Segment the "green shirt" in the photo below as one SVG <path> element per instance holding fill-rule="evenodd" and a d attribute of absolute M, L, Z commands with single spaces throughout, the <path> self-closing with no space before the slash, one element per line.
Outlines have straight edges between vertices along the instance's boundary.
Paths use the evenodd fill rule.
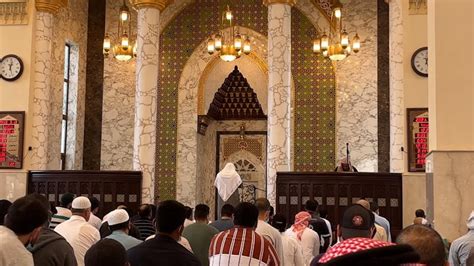
<path fill-rule="evenodd" d="M 189 242 L 195 255 L 197 256 L 202 265 L 209 265 L 209 247 L 213 236 L 219 232 L 217 229 L 204 223 L 198 222 L 190 225 L 185 228 L 183 232 L 183 237 L 185 237 Z"/>

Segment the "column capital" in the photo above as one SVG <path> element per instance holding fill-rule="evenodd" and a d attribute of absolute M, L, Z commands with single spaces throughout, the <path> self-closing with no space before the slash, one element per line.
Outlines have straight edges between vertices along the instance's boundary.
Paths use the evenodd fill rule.
<path fill-rule="evenodd" d="M 298 0 L 263 0 L 263 4 L 267 6 L 273 4 L 286 4 L 292 6 L 296 5 L 296 1 Z"/>
<path fill-rule="evenodd" d="M 68 2 L 68 0 L 36 0 L 35 2 L 35 6 L 38 12 L 45 12 L 55 14 L 59 11 L 60 8 L 65 7 L 67 6 Z"/>
<path fill-rule="evenodd" d="M 158 10 L 162 11 L 174 0 L 129 0 L 129 1 L 136 9 L 147 8 L 145 7 L 160 9 Z"/>

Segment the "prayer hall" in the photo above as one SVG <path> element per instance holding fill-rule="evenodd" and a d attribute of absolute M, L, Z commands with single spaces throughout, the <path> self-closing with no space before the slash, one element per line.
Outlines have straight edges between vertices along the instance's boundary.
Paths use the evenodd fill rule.
<path fill-rule="evenodd" d="M 90 224 L 97 217 L 96 233 L 106 220 L 113 236 L 118 224 L 135 225 L 140 234 L 133 236 L 133 226 L 127 229 L 127 258 L 131 265 L 147 265 L 137 261 L 146 256 L 128 245 L 146 245 L 148 237 L 160 236 L 165 227 L 164 215 L 184 206 L 190 212 L 173 243 L 179 241 L 201 265 L 220 265 L 225 248 L 209 250 L 209 245 L 225 245 L 226 239 L 197 235 L 216 230 L 204 223 L 192 230 L 201 221 L 221 221 L 228 213 L 239 230 L 256 205 L 260 213 L 256 234 L 292 232 L 280 242 L 269 236 L 271 245 L 262 239 L 262 253 L 267 265 L 287 265 L 288 236 L 303 246 L 302 262 L 293 265 L 309 265 L 327 251 L 319 263 L 331 262 L 331 248 L 344 238 L 338 228 L 351 220 L 347 216 L 353 206 L 364 207 L 386 235 L 379 238 L 391 244 L 403 237 L 406 227 L 421 223 L 440 236 L 446 244 L 446 259 L 453 254 L 455 240 L 474 230 L 474 165 L 474 0 L 4 0 L 0 0 L 0 199 L 8 203 L 0 217 L 8 228 L 22 239 L 11 225 L 18 207 L 33 200 L 29 195 L 46 198 L 53 212 L 49 227 L 71 244 L 78 265 L 91 265 L 85 250 L 77 251 L 64 223 L 75 221 L 75 211 L 89 209 L 95 218 L 83 218 Z M 306 254 L 304 240 L 311 236 L 299 226 L 308 222 L 320 251 Z M 311 217 L 329 222 L 327 238 L 312 223 Z M 352 225 L 361 227 L 365 221 L 365 215 L 352 216 Z M 237 265 L 232 255 L 226 254 L 226 265 Z M 284 220 L 281 230 L 271 222 Z M 115 244 L 96 242 L 104 245 L 97 253 Z M 474 265 L 474 253 L 471 262 L 451 265 Z M 227 228 L 225 223 L 218 223 L 217 229 Z M 150 232 L 143 234 L 144 223 Z"/>

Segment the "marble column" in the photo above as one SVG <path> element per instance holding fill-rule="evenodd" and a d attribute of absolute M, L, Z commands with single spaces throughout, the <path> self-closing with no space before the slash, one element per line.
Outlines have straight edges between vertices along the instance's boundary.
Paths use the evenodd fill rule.
<path fill-rule="evenodd" d="M 156 132 L 158 76 L 159 60 L 159 35 L 160 13 L 166 5 L 166 1 L 135 0 L 130 2 L 138 9 L 137 42 L 136 79 L 135 104 L 134 135 L 133 150 L 133 170 L 142 171 L 143 175 L 142 188 L 142 203 L 152 203 L 156 202 L 154 193 L 155 177 Z"/>
<path fill-rule="evenodd" d="M 445 238 L 451 241 L 459 237 L 467 232 L 466 221 L 473 209 L 474 195 L 473 191 L 474 185 L 474 80 L 472 71 L 474 67 L 474 51 L 470 49 L 452 49 L 454 44 L 458 44 L 464 47 L 474 47 L 474 39 L 465 36 L 471 36 L 474 29 L 472 19 L 474 8 L 474 1 L 468 0 L 456 1 L 456 6 L 449 0 L 428 1 L 428 45 L 429 49 L 428 60 L 428 76 L 429 140 L 430 153 L 426 161 L 426 169 L 427 219 L 432 221 L 436 230 Z M 449 50 L 449 56 L 445 53 Z"/>
<path fill-rule="evenodd" d="M 276 200 L 276 175 L 278 171 L 291 171 L 291 131 L 290 133 L 291 123 L 290 119 L 291 113 L 291 7 L 297 2 L 286 0 L 265 0 L 264 3 L 268 5 L 268 73 L 269 77 L 268 86 L 268 111 L 267 134 L 268 138 L 267 147 L 267 197 L 272 205 L 275 206 Z"/>
<path fill-rule="evenodd" d="M 401 149 L 404 144 L 405 116 L 404 106 L 403 59 L 403 32 L 402 9 L 402 0 L 389 0 L 389 41 L 390 61 L 389 60 L 390 95 L 390 172 L 404 172 L 404 153 Z"/>
<path fill-rule="evenodd" d="M 35 170 L 43 170 L 47 169 L 48 161 L 48 123 L 50 123 L 51 101 L 50 103 L 52 52 L 53 22 L 54 16 L 60 8 L 65 6 L 65 1 L 59 0 L 36 0 L 35 5 L 37 10 L 35 20 L 35 40 L 33 86 L 32 123 L 32 140 L 31 144 L 32 148 L 30 169 Z"/>

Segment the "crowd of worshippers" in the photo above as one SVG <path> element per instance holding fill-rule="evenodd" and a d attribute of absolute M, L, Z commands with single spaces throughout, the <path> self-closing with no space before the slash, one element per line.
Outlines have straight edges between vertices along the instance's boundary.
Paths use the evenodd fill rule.
<path fill-rule="evenodd" d="M 218 220 L 209 222 L 210 208 L 204 204 L 199 204 L 193 209 L 173 200 L 162 201 L 158 205 L 142 204 L 136 214 L 122 204 L 101 219 L 97 216 L 100 203 L 95 197 L 75 196 L 69 192 L 61 196 L 60 206 L 54 208 L 45 196 L 38 194 L 31 194 L 12 202 L 0 200 L 0 266 L 59 265 L 112 266 L 141 265 L 283 265 L 287 266 L 332 265 L 424 265 L 434 266 L 453 265 L 474 265 L 474 210 L 467 221 L 468 232 L 456 240 L 449 246 L 427 221 L 423 210 L 417 210 L 414 223 L 401 231 L 392 243 L 389 220 L 379 215 L 377 206 L 363 199 L 346 208 L 337 226 L 332 226 L 336 222 L 327 220 L 327 211 L 314 200 L 308 200 L 303 209 L 295 215 L 293 224 L 288 224 L 288 217 L 278 214 L 272 215 L 269 201 L 264 198 L 258 198 L 254 204 L 243 202 L 234 207 L 228 204 L 222 206 Z"/>

